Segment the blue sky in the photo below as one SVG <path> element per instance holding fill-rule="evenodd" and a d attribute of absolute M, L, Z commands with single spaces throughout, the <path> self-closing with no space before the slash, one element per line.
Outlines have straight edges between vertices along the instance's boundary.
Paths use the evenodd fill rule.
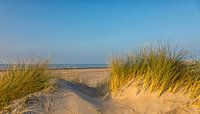
<path fill-rule="evenodd" d="M 134 0 L 112 0 L 56 0 L 0 0 L 0 58 L 4 58 L 29 57 L 33 56 L 38 57 L 47 57 L 52 59 L 53 63 L 70 63 L 74 64 L 79 63 L 105 63 L 109 54 L 122 53 L 132 50 L 138 46 L 149 43 L 154 43 L 158 41 L 164 41 L 169 40 L 173 43 L 178 44 L 194 51 L 198 56 L 200 52 L 200 2 L 193 0 L 154 0 L 150 1 Z"/>

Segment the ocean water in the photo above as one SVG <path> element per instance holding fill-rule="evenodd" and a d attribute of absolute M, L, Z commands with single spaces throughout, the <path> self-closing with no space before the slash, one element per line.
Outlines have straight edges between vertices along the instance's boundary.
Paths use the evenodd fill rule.
<path fill-rule="evenodd" d="M 108 67 L 108 65 L 106 64 L 50 64 L 49 67 L 50 68 L 60 69 L 65 68 L 101 68 Z"/>
<path fill-rule="evenodd" d="M 52 69 L 56 69 L 71 68 L 101 68 L 108 67 L 108 65 L 106 64 L 49 64 L 49 68 Z M 9 66 L 11 65 L 8 64 L 0 64 L 0 69 L 4 69 L 8 67 Z"/>

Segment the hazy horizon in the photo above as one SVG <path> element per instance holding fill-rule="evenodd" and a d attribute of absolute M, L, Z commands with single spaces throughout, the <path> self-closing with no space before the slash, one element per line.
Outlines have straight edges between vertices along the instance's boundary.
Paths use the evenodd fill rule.
<path fill-rule="evenodd" d="M 0 59 L 5 58 L 28 57 L 33 57 L 50 58 L 52 63 L 75 64 L 104 64 L 108 59 L 109 55 L 114 54 L 125 53 L 132 50 L 141 45 L 155 43 L 159 41 L 169 41 L 173 44 L 177 44 L 191 50 L 200 57 L 200 31 L 200 4 L 197 0 L 185 1 L 178 0 L 164 1 L 159 0 L 145 1 L 147 0 L 139 1 L 121 0 L 116 1 L 112 0 L 80 0 L 59 1 L 53 0 L 46 1 L 34 0 L 0 0 Z"/>

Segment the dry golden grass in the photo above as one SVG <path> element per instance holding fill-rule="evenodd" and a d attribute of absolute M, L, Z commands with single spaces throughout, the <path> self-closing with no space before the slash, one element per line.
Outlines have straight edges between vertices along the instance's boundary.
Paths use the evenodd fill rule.
<path fill-rule="evenodd" d="M 194 104 L 200 107 L 200 65 L 198 61 L 194 60 L 188 64 L 185 62 L 188 58 L 188 52 L 183 49 L 172 48 L 167 44 L 162 43 L 159 45 L 154 47 L 154 46 L 143 47 L 135 52 L 136 53 L 125 55 L 127 56 L 113 57 L 111 60 L 111 70 L 110 89 L 113 96 L 119 94 L 123 87 L 129 85 L 136 84 L 137 89 L 143 89 L 150 92 L 157 92 L 161 96 L 165 91 L 174 92 L 181 91 L 188 95 L 191 100 L 192 98 Z"/>
<path fill-rule="evenodd" d="M 9 105 L 13 100 L 18 99 L 27 95 L 34 92 L 39 91 L 45 88 L 49 85 L 50 74 L 48 70 L 48 62 L 46 61 L 41 61 L 43 62 L 39 62 L 32 64 L 29 62 L 21 62 L 17 64 L 10 66 L 4 71 L 6 72 L 1 73 L 0 80 L 0 109 L 2 109 Z"/>

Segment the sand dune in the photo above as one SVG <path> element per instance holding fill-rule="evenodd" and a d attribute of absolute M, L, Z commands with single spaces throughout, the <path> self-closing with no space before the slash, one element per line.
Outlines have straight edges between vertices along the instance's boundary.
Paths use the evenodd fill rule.
<path fill-rule="evenodd" d="M 18 100 L 14 102 L 19 103 L 25 99 L 27 105 L 15 105 L 12 113 L 21 112 L 25 114 L 40 114 L 200 114 L 200 111 L 195 108 L 191 106 L 186 106 L 188 101 L 187 97 L 184 96 L 180 93 L 175 94 L 165 93 L 161 97 L 157 97 L 156 93 L 147 93 L 142 91 L 138 94 L 136 89 L 132 88 L 128 89 L 119 97 L 106 98 L 100 94 L 96 88 L 92 86 L 86 86 L 88 85 L 75 84 L 65 80 L 66 79 L 53 79 L 52 82 L 56 84 L 54 91 L 50 92 L 45 91 L 34 93 L 23 99 Z M 87 76 L 90 85 L 96 80 L 103 79 L 102 77 L 106 77 L 104 76 L 110 73 L 108 69 L 98 69 L 96 72 L 93 68 L 93 70 L 78 70 L 80 76 Z M 69 72 L 64 70 L 62 71 L 56 71 L 62 74 L 67 77 Z M 88 71 L 88 73 L 92 75 L 87 75 Z M 100 70 L 102 72 L 97 71 Z"/>
<path fill-rule="evenodd" d="M 33 113 L 58 114 L 101 114 L 103 113 L 108 114 L 112 113 L 114 114 L 129 113 L 131 114 L 136 112 L 131 107 L 127 107 L 127 106 L 116 101 L 110 100 L 107 101 L 102 98 L 104 97 L 99 96 L 99 95 L 96 89 L 81 85 L 75 85 L 67 81 L 60 79 L 56 81 L 58 85 L 57 89 L 52 93 L 47 94 L 39 92 L 32 95 L 29 100 L 28 105 L 28 109 L 30 110 L 24 110 L 20 111 L 26 114 Z"/>

